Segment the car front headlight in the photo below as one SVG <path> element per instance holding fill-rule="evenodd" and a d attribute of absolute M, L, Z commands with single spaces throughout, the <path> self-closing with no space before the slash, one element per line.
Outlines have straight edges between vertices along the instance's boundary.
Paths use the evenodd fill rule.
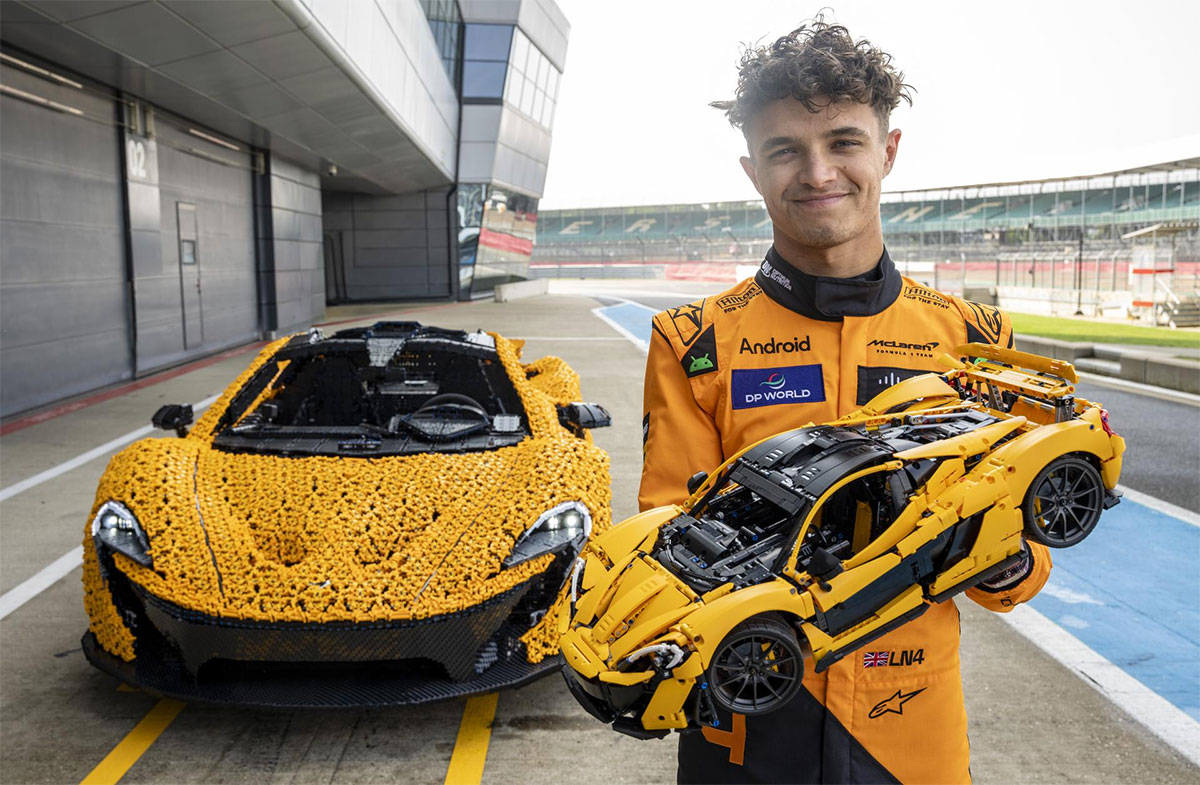
<path fill-rule="evenodd" d="M 107 501 L 98 510 L 92 522 L 91 531 L 96 543 L 118 552 L 147 567 L 153 567 L 147 538 L 138 521 L 131 511 L 118 501 Z"/>
<path fill-rule="evenodd" d="M 503 562 L 504 567 L 511 567 L 547 553 L 558 551 L 569 546 L 577 554 L 591 534 L 592 522 L 589 510 L 581 502 L 565 502 L 544 512 L 518 539 L 511 554 Z"/>

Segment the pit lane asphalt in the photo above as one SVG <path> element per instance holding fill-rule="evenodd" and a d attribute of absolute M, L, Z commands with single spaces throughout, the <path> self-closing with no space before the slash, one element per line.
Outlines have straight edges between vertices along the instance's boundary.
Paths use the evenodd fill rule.
<path fill-rule="evenodd" d="M 988 612 L 963 602 L 963 655 L 976 782 L 1195 782 L 1198 770 Z M 424 707 L 352 711 L 270 712 L 188 705 L 120 780 L 129 783 L 389 782 L 442 783 L 454 751 L 464 700 Z M 87 625 L 81 602 L 80 569 L 75 569 L 0 622 L 0 778 L 6 783 L 79 783 L 158 702 L 153 696 L 119 690 L 115 681 L 86 664 L 77 641 Z M 413 318 L 451 328 L 484 328 L 527 339 L 526 360 L 553 352 L 563 357 L 581 374 L 584 399 L 600 401 L 614 414 L 614 427 L 595 432 L 596 441 L 613 456 L 614 519 L 632 514 L 640 463 L 641 352 L 588 312 L 600 303 L 594 296 L 565 293 L 502 304 L 480 302 L 444 307 L 386 308 L 397 318 Z M 641 743 L 607 730 L 580 710 L 554 677 L 500 695 L 481 781 L 488 783 L 634 783 L 674 781 L 674 739 Z M 4 436 L 0 452 L 0 487 L 4 489 L 143 425 L 161 403 L 201 400 L 221 390 L 250 360 L 249 352 Z M 0 591 L 6 592 L 78 544 L 105 459 L 99 458 L 0 503 Z M 352 318 L 386 309 L 378 307 L 330 310 L 329 320 Z"/>

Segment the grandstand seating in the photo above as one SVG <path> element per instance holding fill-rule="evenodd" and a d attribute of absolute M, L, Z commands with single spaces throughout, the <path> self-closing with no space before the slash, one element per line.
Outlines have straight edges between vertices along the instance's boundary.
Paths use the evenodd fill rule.
<path fill-rule="evenodd" d="M 930 200 L 888 201 L 880 206 L 885 236 L 922 235 L 932 233 L 961 233 L 1018 229 L 1049 229 L 1085 226 L 1145 224 L 1162 221 L 1195 220 L 1200 217 L 1200 180 L 1178 183 L 1101 187 L 1086 190 L 946 198 L 946 192 L 932 192 Z M 761 202 L 731 202 L 723 203 L 542 211 L 538 217 L 537 242 L 539 246 L 576 246 L 591 243 L 645 246 L 662 245 L 685 249 L 689 243 L 698 243 L 710 248 L 724 245 L 753 243 L 771 238 L 771 226 Z M 978 193 L 980 189 L 959 189 L 964 192 Z"/>

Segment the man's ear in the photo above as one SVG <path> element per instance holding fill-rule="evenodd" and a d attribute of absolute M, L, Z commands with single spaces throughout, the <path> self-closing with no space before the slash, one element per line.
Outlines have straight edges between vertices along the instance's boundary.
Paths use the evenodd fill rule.
<path fill-rule="evenodd" d="M 893 168 L 902 132 L 900 129 L 892 129 L 885 138 L 885 157 L 883 175 L 886 177 Z"/>
<path fill-rule="evenodd" d="M 753 161 L 750 157 L 744 156 L 739 159 L 743 169 L 759 194 L 762 195 L 762 191 L 758 183 L 757 174 Z"/>

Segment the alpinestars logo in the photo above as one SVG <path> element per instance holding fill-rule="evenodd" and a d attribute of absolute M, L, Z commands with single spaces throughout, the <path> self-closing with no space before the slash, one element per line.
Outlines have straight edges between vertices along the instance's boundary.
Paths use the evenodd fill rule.
<path fill-rule="evenodd" d="M 782 286 L 790 292 L 792 289 L 792 283 L 785 275 L 774 268 L 765 258 L 760 269 L 764 276 Z"/>
<path fill-rule="evenodd" d="M 739 354 L 766 355 L 801 352 L 807 352 L 811 350 L 811 343 L 810 336 L 806 336 L 803 340 L 795 336 L 789 340 L 779 341 L 773 337 L 765 342 L 751 343 L 748 338 L 743 338 L 740 345 Z"/>
<path fill-rule="evenodd" d="M 906 693 L 898 689 L 894 695 L 876 704 L 870 711 L 868 715 L 870 719 L 875 719 L 889 713 L 894 713 L 899 715 L 903 715 L 903 706 L 927 688 L 921 688 L 912 692 Z"/>

